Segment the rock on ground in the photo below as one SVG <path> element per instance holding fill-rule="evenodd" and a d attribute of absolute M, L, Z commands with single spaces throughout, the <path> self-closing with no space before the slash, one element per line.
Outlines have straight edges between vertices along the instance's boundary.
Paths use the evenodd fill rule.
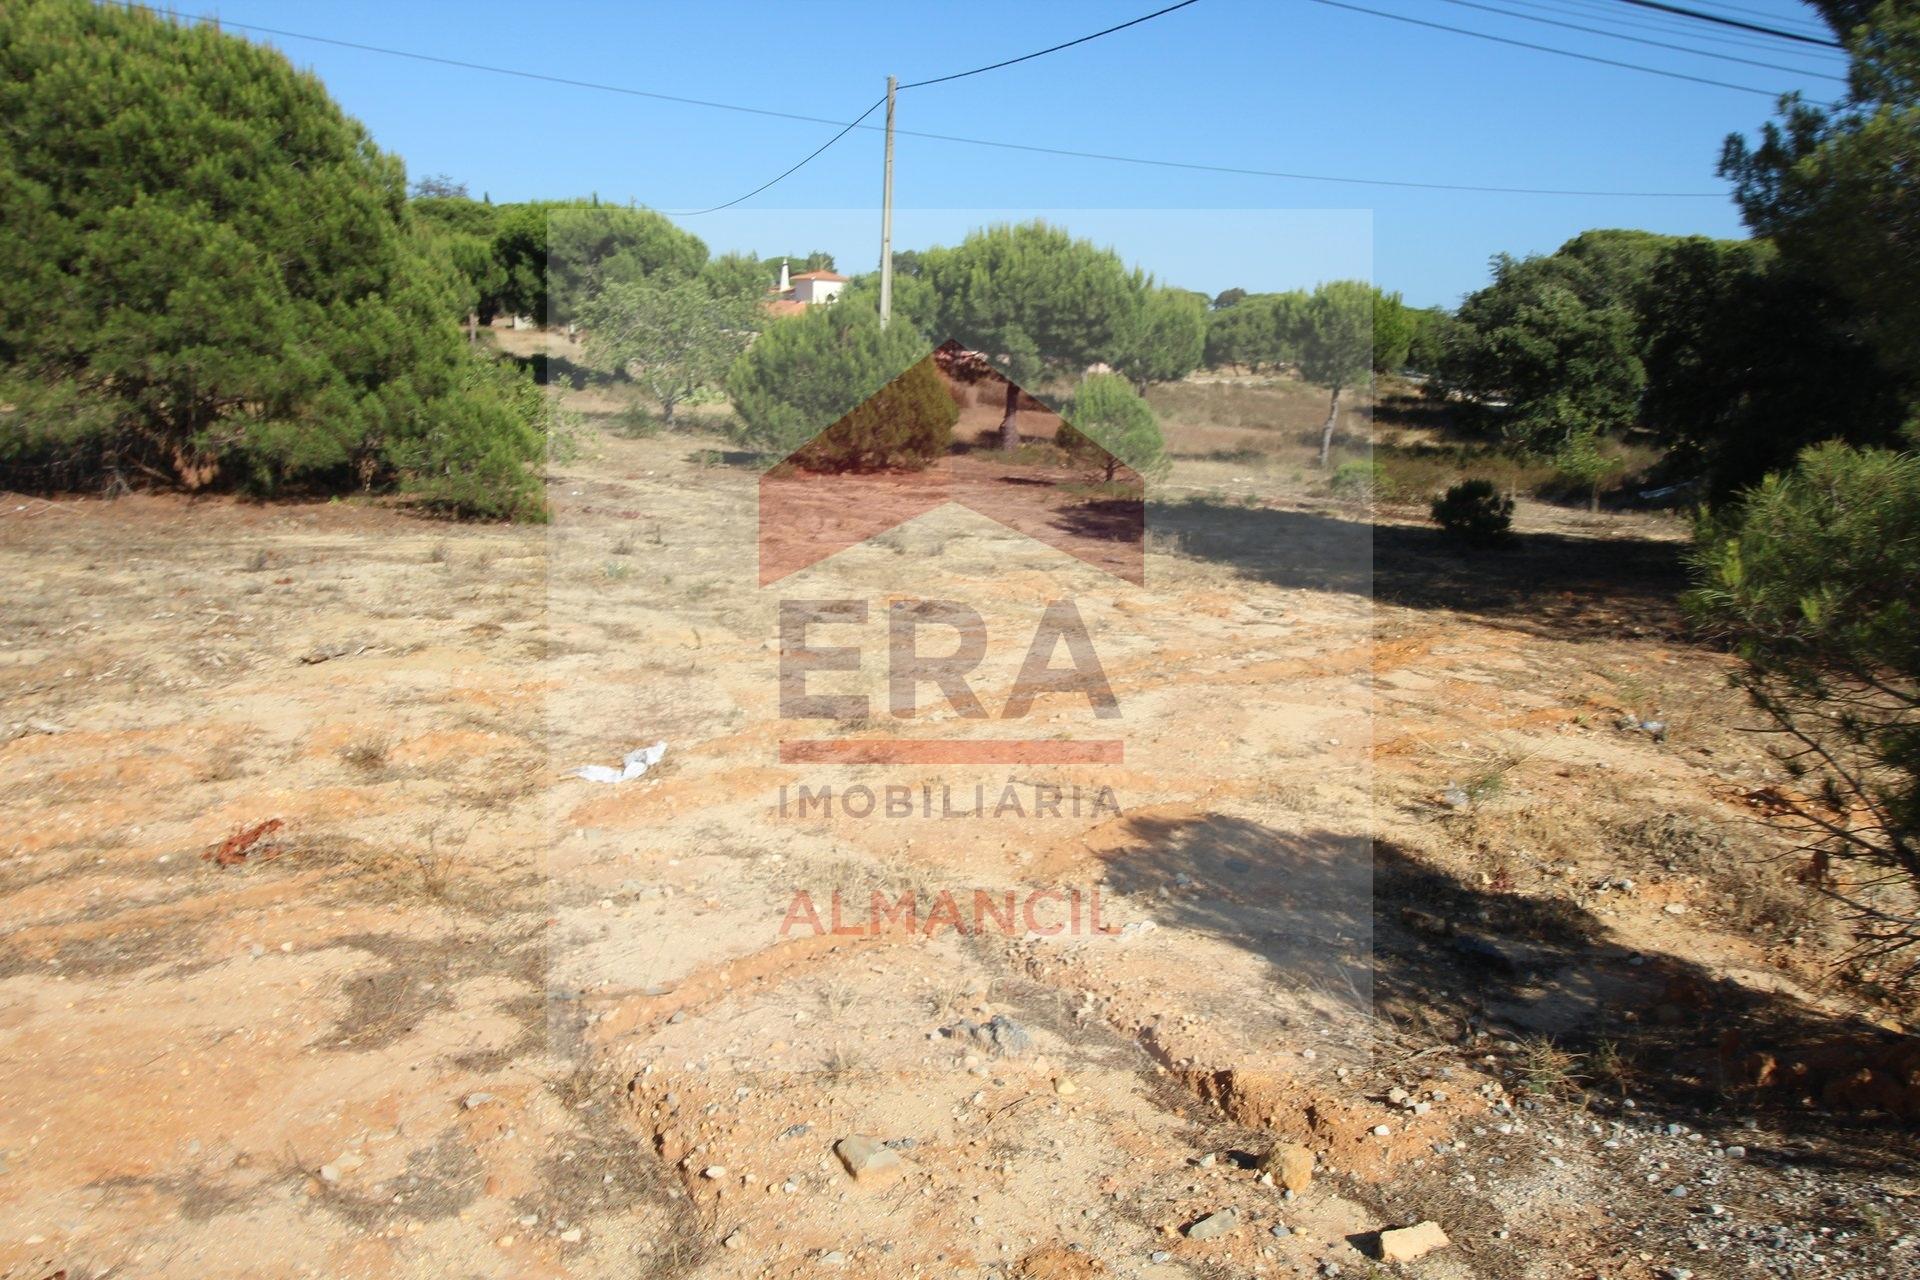
<path fill-rule="evenodd" d="M 1227 1208 L 1206 1216 L 1188 1226 L 1185 1233 L 1189 1239 L 1201 1240 L 1214 1239 L 1236 1230 L 1240 1222 L 1237 1209 Z"/>
<path fill-rule="evenodd" d="M 1411 1261 L 1450 1244 L 1450 1240 L 1437 1222 L 1427 1220 L 1410 1227 L 1381 1231 L 1379 1239 L 1381 1260 L 1388 1262 Z"/>
<path fill-rule="evenodd" d="M 849 1173 L 857 1182 L 870 1183 L 890 1180 L 898 1176 L 902 1169 L 902 1161 L 896 1152 L 877 1139 L 862 1135 L 851 1135 L 835 1143 L 835 1153 Z"/>
<path fill-rule="evenodd" d="M 1297 1193 L 1304 1192 L 1310 1184 L 1313 1176 L 1315 1157 L 1311 1150 L 1297 1143 L 1281 1141 L 1276 1143 L 1259 1159 L 1258 1166 L 1261 1171 L 1270 1173 L 1284 1189 Z"/>

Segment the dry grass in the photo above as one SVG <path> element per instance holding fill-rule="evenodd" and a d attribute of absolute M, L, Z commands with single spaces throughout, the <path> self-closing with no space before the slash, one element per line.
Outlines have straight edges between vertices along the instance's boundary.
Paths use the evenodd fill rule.
<path fill-rule="evenodd" d="M 1582 1062 L 1580 1056 L 1560 1048 L 1549 1037 L 1531 1037 L 1521 1041 L 1517 1070 L 1520 1081 L 1527 1092 L 1539 1096 L 1560 1096 L 1575 1092 L 1582 1077 L 1579 1073 Z"/>
<path fill-rule="evenodd" d="M 1664 812 L 1620 824 L 1617 838 L 1621 843 L 1669 869 L 1699 876 L 1707 884 L 1720 914 L 1743 933 L 1780 939 L 1795 937 L 1819 924 L 1825 914 L 1820 896 L 1793 876 L 1791 865 L 1779 857 L 1755 853 L 1752 841 L 1738 840 L 1733 829 L 1713 817 L 1700 813 Z"/>
<path fill-rule="evenodd" d="M 343 764 L 368 777 L 378 777 L 386 772 L 392 745 L 391 739 L 383 735 L 369 734 L 356 739 L 341 749 L 338 754 Z"/>

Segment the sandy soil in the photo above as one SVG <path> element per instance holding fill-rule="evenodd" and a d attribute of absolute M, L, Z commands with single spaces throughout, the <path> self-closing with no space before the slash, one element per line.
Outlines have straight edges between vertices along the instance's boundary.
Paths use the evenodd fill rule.
<path fill-rule="evenodd" d="M 3 504 L 0 545 L 11 596 L 0 668 L 0 901 L 0 1275 L 41 1276 L 1282 1276 L 1402 1268 L 1423 1276 L 1885 1275 L 1916 1267 L 1912 1165 L 1894 1012 L 1834 976 L 1834 932 L 1755 820 L 1776 777 L 1724 683 L 1728 660 L 1686 639 L 1672 605 L 1682 530 L 1668 520 L 1524 508 L 1515 549 L 1462 562 L 1417 521 L 1336 504 L 1241 462 L 1184 461 L 1149 513 L 1145 584 L 1127 583 L 969 510 L 946 506 L 762 589 L 755 572 L 757 473 L 684 434 L 630 440 L 590 427 L 583 455 L 555 469 L 550 528 L 451 527 L 366 501 L 270 506 L 163 498 Z M 997 718 L 1044 606 L 1073 598 L 1124 715 L 1102 722 L 1081 698 L 1047 695 L 1021 720 L 885 715 L 887 603 L 956 599 L 981 613 L 990 645 L 971 683 Z M 864 667 L 816 686 L 870 697 L 868 715 L 797 726 L 779 708 L 779 600 L 869 600 Z M 1123 740 L 1118 764 L 787 764 L 786 740 Z M 1056 918 L 1076 892 L 1113 931 L 938 927 L 926 917 L 944 891 L 970 915 L 976 889 Z M 843 802 L 856 785 L 949 797 L 979 817 L 856 817 Z M 1412 1264 L 1378 1264 L 1376 1231 L 1435 1218 L 1454 1243 Z M 1308 1147 L 1319 1171 L 1291 1198 L 1255 1165 L 1277 1139 Z M 602 786 L 567 773 L 661 740 L 668 754 L 641 779 Z M 892 1174 L 850 1178 L 834 1145 L 852 1134 L 892 1143 Z M 918 928 L 866 928 L 873 894 L 915 894 Z M 835 787 L 843 808 L 781 813 L 799 785 Z M 278 820 L 228 866 L 202 856 Z M 1193 1224 L 1230 1207 L 1238 1224 L 1210 1240 Z M 1040 786 L 1085 802 L 1038 812 Z"/>

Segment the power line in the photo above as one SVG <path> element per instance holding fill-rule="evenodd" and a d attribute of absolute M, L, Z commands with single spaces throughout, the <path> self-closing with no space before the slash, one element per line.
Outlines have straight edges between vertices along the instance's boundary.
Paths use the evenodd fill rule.
<path fill-rule="evenodd" d="M 1028 54 L 965 71 L 900 85 L 899 89 L 911 89 L 943 83 L 1022 63 L 1112 34 L 1195 4 L 1199 0 L 1180 0 L 1180 2 L 1105 29 Z"/>
<path fill-rule="evenodd" d="M 1808 35 L 1713 14 L 1681 6 L 1664 3 L 1659 0 L 1618 0 L 1618 2 L 1644 9 L 1677 15 L 1712 24 L 1769 35 L 1785 40 L 1836 49 L 1844 49 L 1845 45 L 1830 39 Z"/>
<path fill-rule="evenodd" d="M 1502 44 L 1667 78 L 1776 98 L 1780 96 L 1776 91 L 1764 89 L 1572 51 L 1347 3 L 1342 0 L 1311 0 L 1312 3 Z"/>
<path fill-rule="evenodd" d="M 1685 19 L 1650 13 L 1629 13 L 1617 7 L 1613 0 L 1560 0 L 1544 3 L 1539 0 L 1508 0 L 1523 7 L 1591 20 L 1596 20 L 1621 28 L 1655 32 L 1662 35 L 1685 36 L 1691 39 L 1740 48 L 1762 50 L 1774 56 L 1785 56 L 1790 52 L 1799 56 L 1842 57 L 1844 52 L 1796 46 L 1790 50 L 1781 48 L 1779 41 L 1764 37 L 1703 27 Z"/>
<path fill-rule="evenodd" d="M 1599 28 L 1503 9 L 1469 0 L 1445 0 L 1450 3 L 1461 7 L 1642 45 L 1671 50 L 1693 55 L 1795 74 L 1807 75 L 1845 83 L 1844 77 L 1700 49 L 1689 46 L 1618 33 Z"/>
<path fill-rule="evenodd" d="M 1586 190 L 1439 183 L 1288 172 L 1120 155 L 897 129 L 896 134 L 925 139 L 1058 156 L 1173 169 L 1312 182 L 1426 190 L 1520 195 L 1675 199 L 1726 199 L 1726 192 Z"/>
<path fill-rule="evenodd" d="M 855 119 L 801 160 L 780 174 L 741 196 L 710 208 L 690 211 L 677 216 L 698 216 L 719 211 L 741 203 L 777 184 L 824 152 L 857 127 L 877 108 L 887 100 L 884 95 L 873 103 Z"/>
<path fill-rule="evenodd" d="M 913 88 L 961 79 L 1039 58 L 1140 24 L 1198 2 L 1198 0 L 1180 0 L 1180 2 L 1114 26 L 1028 54 L 960 72 L 896 87 Z M 707 209 L 691 211 L 678 216 L 700 216 L 737 205 L 775 185 L 825 152 L 856 127 L 888 98 L 884 94 L 855 119 L 801 160 L 775 177 L 735 199 Z"/>
<path fill-rule="evenodd" d="M 1764 18 L 1787 29 L 1798 28 L 1802 30 L 1818 32 L 1824 28 L 1818 21 L 1802 17 L 1785 17 L 1749 6 L 1724 2 L 1724 0 L 1693 0 L 1703 8 L 1755 18 Z"/>
<path fill-rule="evenodd" d="M 164 15 L 144 5 L 128 1 L 122 5 L 130 10 L 152 13 L 157 17 L 183 17 L 215 26 L 313 42 L 467 70 L 477 71 L 551 84 L 719 110 L 808 123 L 842 125 L 843 121 L 772 109 L 759 108 L 712 100 L 687 97 L 512 68 L 502 67 L 294 31 L 238 22 L 210 15 Z"/>
<path fill-rule="evenodd" d="M 895 130 L 898 136 L 1115 163 L 1297 181 L 1423 190 L 1497 194 L 1607 198 L 1724 199 L 1725 192 L 1589 190 L 1421 182 L 1269 170 L 1093 152 L 910 130 Z M 829 144 L 853 129 L 876 130 L 880 127 L 862 123 L 874 107 L 852 122 L 804 114 L 705 99 L 699 99 L 474 62 L 300 32 L 221 20 L 224 27 L 307 41 L 427 63 L 569 87 L 798 122 L 833 126 L 841 130 Z M 217 20 L 198 14 L 198 20 L 212 22 Z"/>

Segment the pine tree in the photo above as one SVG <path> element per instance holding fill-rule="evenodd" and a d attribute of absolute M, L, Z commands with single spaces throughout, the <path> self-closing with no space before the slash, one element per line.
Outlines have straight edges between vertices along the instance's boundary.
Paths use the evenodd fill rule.
<path fill-rule="evenodd" d="M 1088 374 L 1063 412 L 1064 421 L 1055 442 L 1074 459 L 1099 466 L 1107 483 L 1112 483 L 1123 465 L 1146 479 L 1164 475 L 1169 465 L 1157 417 L 1143 398 L 1135 392 L 1125 377 L 1108 373 Z"/>
<path fill-rule="evenodd" d="M 1094 362 L 1111 362 L 1123 351 L 1144 283 L 1130 274 L 1115 252 L 1072 237 L 1066 230 L 1037 221 L 976 231 L 955 248 L 928 251 L 918 264 L 933 293 L 935 336 L 987 354 L 1009 380 L 1001 436 L 1002 448 L 1018 447 L 1018 384 L 1029 383 L 1045 372 L 1077 374 Z"/>
<path fill-rule="evenodd" d="M 1318 288 L 1302 311 L 1299 332 L 1299 363 L 1304 379 L 1330 389 L 1329 411 L 1323 427 L 1319 459 L 1321 469 L 1327 467 L 1343 391 L 1367 383 L 1373 366 L 1373 321 L 1376 290 L 1359 281 L 1334 281 Z"/>
<path fill-rule="evenodd" d="M 0 8 L 0 111 L 9 135 L 0 164 L 0 456 L 12 484 L 244 483 L 259 488 L 393 484 L 429 489 L 463 510 L 532 515 L 543 508 L 533 465 L 542 455 L 538 405 L 475 367 L 457 328 L 464 286 L 447 257 L 409 229 L 404 169 L 331 101 L 315 76 L 295 71 L 281 54 L 212 29 L 86 0 L 20 0 Z"/>
<path fill-rule="evenodd" d="M 739 421 L 741 442 L 812 469 L 835 470 L 923 466 L 946 452 L 959 411 L 921 337 L 904 325 L 880 326 L 875 313 L 844 301 L 771 324 L 729 370 L 725 384 Z"/>

